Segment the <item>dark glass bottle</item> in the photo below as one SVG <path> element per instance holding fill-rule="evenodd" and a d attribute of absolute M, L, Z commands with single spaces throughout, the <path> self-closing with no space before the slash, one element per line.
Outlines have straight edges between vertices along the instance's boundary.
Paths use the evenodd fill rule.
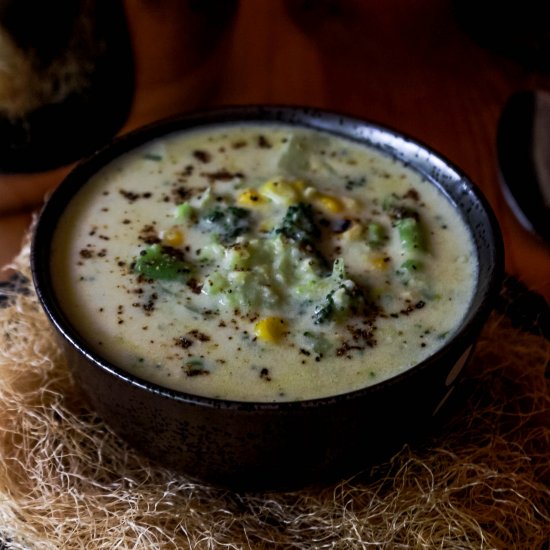
<path fill-rule="evenodd" d="M 134 89 L 133 57 L 123 4 L 120 0 L 57 0 L 51 3 L 40 0 L 0 0 L 0 173 L 14 173 L 43 171 L 70 163 L 89 153 L 114 135 L 126 121 L 131 107 Z"/>

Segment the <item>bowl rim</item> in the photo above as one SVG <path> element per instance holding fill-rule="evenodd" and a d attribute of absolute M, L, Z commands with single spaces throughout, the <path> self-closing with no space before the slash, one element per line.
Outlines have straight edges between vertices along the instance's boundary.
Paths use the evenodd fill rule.
<path fill-rule="evenodd" d="M 201 110 L 170 116 L 139 127 L 115 138 L 76 164 L 48 197 L 34 223 L 31 242 L 31 274 L 37 297 L 48 318 L 62 338 L 77 352 L 98 368 L 133 386 L 167 399 L 215 409 L 291 411 L 295 409 L 322 407 L 361 398 L 401 383 L 438 362 L 459 341 L 474 342 L 478 332 L 488 317 L 498 294 L 504 273 L 504 245 L 497 219 L 487 199 L 473 181 L 449 159 L 421 141 L 393 128 L 365 119 L 335 111 L 296 105 L 260 104 L 249 104 Z M 448 197 L 435 178 L 423 173 L 417 165 L 412 166 L 390 143 L 397 142 L 404 149 L 422 156 L 422 160 L 439 171 L 440 176 L 450 176 L 460 183 L 486 216 L 492 264 L 489 280 L 478 307 L 472 311 L 474 299 L 479 291 L 479 276 L 470 306 L 452 336 L 432 354 L 412 367 L 374 384 L 339 394 L 292 401 L 243 401 L 197 395 L 159 385 L 136 376 L 111 362 L 89 349 L 75 326 L 64 313 L 53 287 L 48 250 L 59 216 L 72 199 L 94 174 L 119 157 L 149 142 L 175 132 L 192 131 L 201 127 L 237 124 L 242 123 L 275 123 L 317 130 L 369 145 L 387 154 L 394 156 L 437 186 Z M 366 134 L 373 134 L 385 142 L 385 146 L 373 143 Z M 362 131 L 367 133 L 361 137 L 351 134 Z M 336 122 L 338 131 L 333 128 Z"/>

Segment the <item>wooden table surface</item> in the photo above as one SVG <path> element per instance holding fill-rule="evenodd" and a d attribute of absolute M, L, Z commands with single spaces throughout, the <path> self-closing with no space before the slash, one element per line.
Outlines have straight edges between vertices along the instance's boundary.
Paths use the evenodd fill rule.
<path fill-rule="evenodd" d="M 196 15 L 183 0 L 126 0 L 126 6 L 136 65 L 136 94 L 125 131 L 165 115 L 209 106 L 251 103 L 298 104 L 330 109 L 369 119 L 407 133 L 439 151 L 466 172 L 487 196 L 500 222 L 506 249 L 506 270 L 550 300 L 550 249 L 523 229 L 511 213 L 500 190 L 495 149 L 495 133 L 500 110 L 510 94 L 520 89 L 550 89 L 550 74 L 533 70 L 511 59 L 483 48 L 459 27 L 451 3 L 440 0 L 387 0 L 381 3 L 364 0 L 240 0 L 235 16 L 222 31 L 207 15 Z M 19 249 L 23 235 L 47 191 L 55 186 L 71 167 L 64 167 L 42 174 L 0 176 L 0 264 L 6 264 Z"/>

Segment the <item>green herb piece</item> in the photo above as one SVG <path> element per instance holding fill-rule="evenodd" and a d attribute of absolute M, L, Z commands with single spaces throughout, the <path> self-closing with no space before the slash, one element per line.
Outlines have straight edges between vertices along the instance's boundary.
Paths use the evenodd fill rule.
<path fill-rule="evenodd" d="M 134 263 L 134 271 L 148 278 L 159 280 L 175 280 L 183 282 L 187 281 L 191 271 L 188 265 L 184 262 L 182 252 L 174 248 L 158 244 L 154 244 L 149 247 L 141 251 Z"/>
<path fill-rule="evenodd" d="M 151 153 L 145 153 L 142 155 L 144 159 L 152 161 L 157 161 L 155 162 L 161 161 L 163 157 L 159 154 Z"/>
<path fill-rule="evenodd" d="M 184 366 L 185 372 L 188 377 L 200 376 L 201 375 L 206 375 L 210 373 L 205 366 L 203 360 L 199 358 L 190 358 L 184 362 Z"/>

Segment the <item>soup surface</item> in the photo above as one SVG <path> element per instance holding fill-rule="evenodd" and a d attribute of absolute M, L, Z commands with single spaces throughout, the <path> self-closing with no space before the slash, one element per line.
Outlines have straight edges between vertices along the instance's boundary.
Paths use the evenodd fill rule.
<path fill-rule="evenodd" d="M 421 361 L 445 343 L 460 322 L 470 302 L 477 270 L 476 256 L 470 234 L 444 195 L 410 168 L 375 149 L 333 135 L 285 125 L 249 124 L 211 127 L 165 137 L 129 153 L 102 169 L 77 193 L 60 220 L 52 246 L 52 268 L 57 294 L 68 316 L 92 348 L 104 358 L 143 379 L 192 394 L 244 401 L 285 401 L 316 398 L 361 388 L 396 375 Z"/>

